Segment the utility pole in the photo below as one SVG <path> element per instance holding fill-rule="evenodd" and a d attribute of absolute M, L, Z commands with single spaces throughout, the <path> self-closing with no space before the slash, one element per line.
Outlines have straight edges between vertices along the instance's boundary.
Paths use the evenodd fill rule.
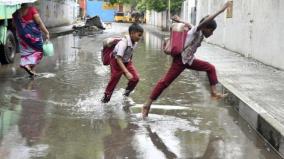
<path fill-rule="evenodd" d="M 168 8 L 169 20 L 171 16 L 171 0 L 168 0 Z"/>
<path fill-rule="evenodd" d="M 170 26 L 171 16 L 171 0 L 168 0 L 168 24 L 167 22 L 168 26 L 168 30 L 170 30 Z"/>

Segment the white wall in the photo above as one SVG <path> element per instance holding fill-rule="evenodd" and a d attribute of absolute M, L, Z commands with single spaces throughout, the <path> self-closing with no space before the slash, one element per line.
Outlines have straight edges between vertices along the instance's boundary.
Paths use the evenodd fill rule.
<path fill-rule="evenodd" d="M 162 29 L 166 29 L 167 27 L 167 12 L 159 12 L 151 11 L 147 11 L 146 14 L 146 23 L 152 25 L 159 27 Z"/>
<path fill-rule="evenodd" d="M 195 19 L 192 19 L 191 13 L 195 11 L 193 10 L 196 5 L 195 2 L 195 0 L 185 0 L 183 3 L 183 4 L 181 12 L 181 18 L 187 21 L 192 23 L 194 20 Z"/>
<path fill-rule="evenodd" d="M 79 8 L 77 3 L 73 0 L 61 0 L 60 2 L 53 0 L 49 1 L 43 0 L 41 0 L 39 6 L 40 14 L 42 19 L 46 25 L 48 27 L 52 27 L 66 25 L 72 24 L 76 19 L 78 17 L 79 11 L 78 13 Z"/>
<path fill-rule="evenodd" d="M 283 41 L 284 43 L 284 30 L 282 29 L 284 24 L 284 0 L 234 0 L 233 13 L 233 18 L 225 18 L 225 13 L 216 18 L 218 26 L 213 36 L 209 38 L 209 42 L 228 48 L 228 49 L 242 54 L 248 57 L 251 57 L 269 65 L 279 68 L 284 69 L 284 54 L 282 53 L 284 48 Z M 197 6 L 197 22 L 204 16 L 215 12 L 224 4 L 225 0 L 199 0 Z"/>

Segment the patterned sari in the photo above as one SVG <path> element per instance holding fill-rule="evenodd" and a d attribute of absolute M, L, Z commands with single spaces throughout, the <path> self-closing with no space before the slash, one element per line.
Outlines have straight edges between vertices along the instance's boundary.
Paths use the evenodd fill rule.
<path fill-rule="evenodd" d="M 21 17 L 19 11 L 16 11 L 16 12 L 13 17 L 14 22 L 16 26 L 17 36 L 17 38 L 19 42 L 21 59 L 20 62 L 20 66 L 23 67 L 27 65 L 33 66 L 38 65 L 43 56 L 43 41 L 42 34 L 38 25 L 39 24 L 36 24 L 34 20 L 32 20 L 28 21 Z"/>

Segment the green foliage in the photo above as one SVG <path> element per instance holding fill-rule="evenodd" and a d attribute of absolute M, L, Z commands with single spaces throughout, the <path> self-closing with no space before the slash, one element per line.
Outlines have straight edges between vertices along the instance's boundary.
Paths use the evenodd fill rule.
<path fill-rule="evenodd" d="M 151 1 L 153 0 L 148 0 L 149 8 L 146 9 L 154 10 L 158 12 L 159 12 L 163 11 L 168 10 L 169 0 L 159 0 Z M 181 10 L 182 4 L 184 0 L 172 0 L 170 1 L 171 3 L 171 12 L 177 12 Z"/>
<path fill-rule="evenodd" d="M 160 12 L 168 10 L 168 1 L 170 0 L 111 0 L 109 1 L 113 4 L 114 3 L 129 4 L 134 7 L 134 6 L 140 11 L 150 10 L 154 10 L 158 12 Z M 182 4 L 184 0 L 171 0 L 171 12 L 175 13 L 181 10 Z"/>
<path fill-rule="evenodd" d="M 137 2 L 137 0 L 110 0 L 108 1 L 112 4 L 116 3 L 127 4 L 132 4 Z"/>
<path fill-rule="evenodd" d="M 116 3 L 123 4 L 129 4 L 131 7 L 132 8 L 134 9 L 136 5 L 137 7 L 138 3 L 137 5 L 138 1 L 139 0 L 110 0 L 109 2 L 112 4 Z"/>
<path fill-rule="evenodd" d="M 175 1 L 171 1 L 171 11 L 172 13 L 176 13 L 180 11 L 183 3 L 185 1 L 183 0 L 173 0 Z"/>
<path fill-rule="evenodd" d="M 150 10 L 154 10 L 158 12 L 164 11 L 168 9 L 168 0 L 159 0 L 151 1 L 152 0 L 148 1 L 149 7 L 150 8 L 146 8 Z"/>
<path fill-rule="evenodd" d="M 109 1 L 111 4 L 118 3 L 118 0 L 109 0 Z"/>
<path fill-rule="evenodd" d="M 136 0 L 138 1 L 137 4 L 136 9 L 143 12 L 147 10 L 147 6 L 148 6 L 147 0 Z"/>

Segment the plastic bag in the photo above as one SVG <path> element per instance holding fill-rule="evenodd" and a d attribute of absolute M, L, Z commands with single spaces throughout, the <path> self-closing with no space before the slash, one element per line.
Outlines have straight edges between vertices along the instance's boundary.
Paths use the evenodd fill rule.
<path fill-rule="evenodd" d="M 46 56 L 53 56 L 54 54 L 54 49 L 53 45 L 50 41 L 46 41 L 45 43 L 44 41 L 43 48 L 43 55 Z"/>

